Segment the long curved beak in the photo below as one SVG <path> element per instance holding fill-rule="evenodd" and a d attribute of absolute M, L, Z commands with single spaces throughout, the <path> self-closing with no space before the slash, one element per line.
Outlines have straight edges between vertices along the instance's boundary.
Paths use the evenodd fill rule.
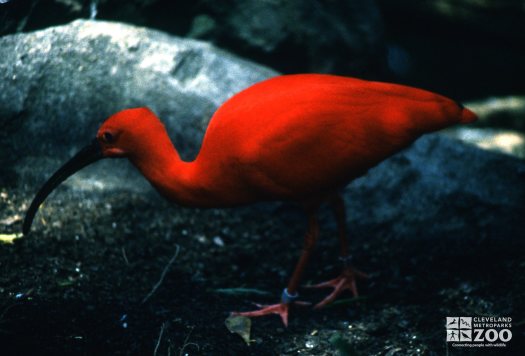
<path fill-rule="evenodd" d="M 39 207 L 53 190 L 61 183 L 69 177 L 86 166 L 103 158 L 101 147 L 96 138 L 90 144 L 82 149 L 74 156 L 54 173 L 40 189 L 34 198 L 28 210 L 27 210 L 23 225 L 22 231 L 24 235 L 27 235 L 30 230 L 35 215 Z"/>

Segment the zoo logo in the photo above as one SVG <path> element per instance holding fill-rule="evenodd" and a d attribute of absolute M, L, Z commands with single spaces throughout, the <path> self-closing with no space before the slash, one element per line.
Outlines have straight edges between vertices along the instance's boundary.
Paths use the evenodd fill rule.
<path fill-rule="evenodd" d="M 446 317 L 446 342 L 453 342 L 452 346 L 461 347 L 506 347 L 506 343 L 512 339 L 512 334 L 511 330 L 512 322 L 512 318 L 508 317 Z"/>

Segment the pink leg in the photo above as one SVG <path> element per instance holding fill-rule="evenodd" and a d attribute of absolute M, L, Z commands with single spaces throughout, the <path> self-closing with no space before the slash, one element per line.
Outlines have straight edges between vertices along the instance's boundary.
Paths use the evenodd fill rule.
<path fill-rule="evenodd" d="M 351 258 L 348 252 L 348 245 L 346 229 L 346 217 L 344 201 L 340 195 L 336 195 L 332 201 L 332 206 L 335 216 L 338 228 L 338 235 L 340 243 L 340 259 L 343 263 L 343 270 L 340 276 L 329 281 L 310 286 L 307 287 L 312 288 L 325 288 L 329 287 L 334 289 L 331 293 L 314 307 L 316 309 L 322 308 L 333 301 L 345 290 L 350 290 L 354 297 L 358 297 L 358 293 L 356 285 L 356 279 L 360 278 L 363 279 L 369 277 L 364 273 L 350 266 Z"/>
<path fill-rule="evenodd" d="M 349 266 L 345 266 L 340 276 L 336 278 L 329 281 L 323 282 L 315 285 L 307 286 L 309 288 L 326 288 L 330 287 L 334 290 L 320 302 L 314 306 L 314 309 L 318 309 L 323 307 L 332 302 L 345 290 L 350 290 L 354 297 L 358 297 L 358 293 L 356 285 L 356 279 L 361 278 L 361 279 L 368 278 L 366 274 Z"/>
<path fill-rule="evenodd" d="M 296 301 L 298 295 L 297 290 L 304 270 L 307 264 L 316 242 L 318 236 L 319 230 L 316 214 L 312 212 L 309 214 L 308 225 L 308 230 L 305 236 L 303 251 L 287 286 L 283 291 L 280 303 L 266 306 L 259 305 L 260 309 L 255 311 L 245 312 L 235 312 L 231 314 L 250 317 L 257 317 L 272 314 L 276 314 L 280 316 L 285 326 L 288 326 L 288 317 L 289 307 L 291 303 L 299 305 L 309 305 L 309 303 Z"/>

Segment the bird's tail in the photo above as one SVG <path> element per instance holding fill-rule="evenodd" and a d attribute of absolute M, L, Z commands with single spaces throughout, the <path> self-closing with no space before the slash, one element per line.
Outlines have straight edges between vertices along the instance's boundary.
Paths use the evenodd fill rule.
<path fill-rule="evenodd" d="M 465 124 L 473 122 L 477 120 L 479 118 L 478 117 L 474 112 L 467 108 L 463 107 L 463 105 L 459 104 L 460 108 L 462 109 L 460 118 L 460 122 Z"/>

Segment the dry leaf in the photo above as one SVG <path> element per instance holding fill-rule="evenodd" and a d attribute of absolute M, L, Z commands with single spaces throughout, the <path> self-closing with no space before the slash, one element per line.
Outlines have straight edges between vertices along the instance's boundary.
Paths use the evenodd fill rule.
<path fill-rule="evenodd" d="M 245 342 L 249 347 L 250 341 L 251 323 L 251 319 L 247 317 L 243 316 L 230 316 L 225 320 L 225 325 L 229 331 L 233 333 L 237 333 Z"/>

